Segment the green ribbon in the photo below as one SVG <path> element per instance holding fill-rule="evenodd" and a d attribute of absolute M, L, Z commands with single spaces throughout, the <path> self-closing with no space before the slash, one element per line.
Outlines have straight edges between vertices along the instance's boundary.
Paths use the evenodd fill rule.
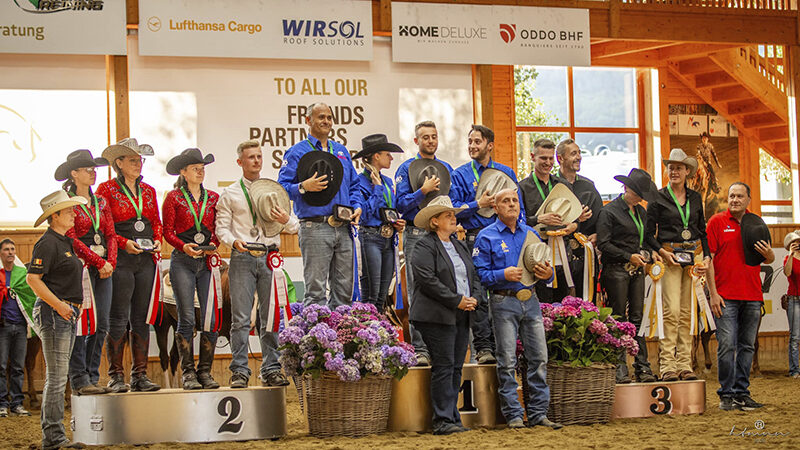
<path fill-rule="evenodd" d="M 381 176 L 381 182 L 385 190 L 383 194 L 384 199 L 386 204 L 388 208 L 392 208 L 392 192 L 389 187 L 385 182 Z M 371 180 L 371 175 L 366 168 L 363 172 L 364 176 Z"/>
<path fill-rule="evenodd" d="M 98 232 L 100 223 L 100 212 L 99 203 L 95 195 L 90 194 L 90 204 L 94 201 L 95 209 L 95 216 L 93 217 L 89 210 L 82 204 L 79 205 L 81 208 L 89 217 L 92 223 L 93 229 L 96 233 Z M 77 195 L 69 191 L 69 197 L 74 197 Z"/>
<path fill-rule="evenodd" d="M 543 201 L 547 198 L 546 197 L 541 186 L 539 181 L 538 178 L 535 173 L 531 175 L 533 179 L 541 196 Z M 548 192 L 552 190 L 552 183 L 549 178 L 549 175 L 548 177 Z"/>
<path fill-rule="evenodd" d="M 201 233 L 201 221 L 204 216 L 207 204 L 208 196 L 208 192 L 201 187 L 202 194 L 202 204 L 199 216 L 196 212 L 189 194 L 182 186 L 180 189 L 184 196 L 186 200 L 194 219 L 196 231 Z M 249 198 L 248 203 L 249 205 Z"/>
<path fill-rule="evenodd" d="M 680 214 L 681 219 L 685 229 L 688 229 L 689 220 L 690 212 L 690 201 L 688 195 L 686 196 L 685 211 L 682 209 L 672 189 L 670 184 L 668 184 L 667 188 Z"/>
<path fill-rule="evenodd" d="M 478 173 L 476 165 L 474 160 L 471 161 L 471 166 L 474 176 L 476 189 L 478 183 L 480 179 L 480 174 Z M 489 163 L 488 168 L 494 168 L 494 162 L 490 159 Z"/>
<path fill-rule="evenodd" d="M 332 143 L 329 139 L 328 142 L 328 149 L 327 151 L 331 154 L 333 154 Z M 317 150 L 308 138 L 307 137 L 306 141 L 312 149 L 313 150 Z"/>
<path fill-rule="evenodd" d="M 252 219 L 253 226 L 257 225 L 256 224 L 256 215 L 253 209 L 250 197 L 248 191 L 243 182 L 243 179 L 240 178 L 240 183 L 241 189 L 242 189 L 246 199 L 248 206 Z"/>
<path fill-rule="evenodd" d="M 141 220 L 142 216 L 142 191 L 141 186 L 137 186 L 138 208 L 132 196 L 127 187 L 124 183 L 120 184 L 118 179 L 115 179 L 115 181 L 120 188 L 130 201 L 137 214 L 137 220 Z"/>
<path fill-rule="evenodd" d="M 639 246 L 641 247 L 643 243 L 644 229 L 643 224 L 640 218 L 638 218 L 638 212 L 635 216 L 631 209 L 628 209 L 628 212 L 632 219 L 638 231 L 639 235 Z"/>

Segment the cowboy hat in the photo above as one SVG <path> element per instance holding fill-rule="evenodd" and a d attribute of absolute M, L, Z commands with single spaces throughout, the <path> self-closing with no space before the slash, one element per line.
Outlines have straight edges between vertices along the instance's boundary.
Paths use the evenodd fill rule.
<path fill-rule="evenodd" d="M 362 150 L 353 156 L 354 160 L 368 156 L 381 151 L 385 151 L 399 153 L 403 152 L 402 148 L 396 144 L 388 142 L 388 137 L 384 134 L 373 134 L 362 138 Z"/>
<path fill-rule="evenodd" d="M 698 166 L 698 161 L 694 157 L 690 157 L 685 153 L 683 149 L 677 148 L 673 148 L 670 153 L 668 158 L 662 160 L 664 165 L 666 166 L 670 163 L 678 163 L 683 164 L 689 169 L 689 173 L 688 178 L 692 178 L 695 174 L 697 170 Z"/>
<path fill-rule="evenodd" d="M 179 175 L 181 169 L 182 169 L 189 165 L 196 164 L 202 164 L 207 165 L 215 161 L 213 154 L 208 154 L 204 157 L 199 149 L 195 148 L 188 148 L 176 156 L 175 156 L 168 161 L 166 167 L 166 172 L 171 175 Z"/>
<path fill-rule="evenodd" d="M 481 175 L 477 187 L 476 196 L 476 200 L 482 197 L 486 191 L 490 195 L 494 195 L 502 190 L 509 189 L 517 190 L 517 185 L 515 181 L 503 171 L 493 168 L 487 168 Z M 478 214 L 487 218 L 492 217 L 495 213 L 493 208 L 487 207 L 478 209 Z"/>
<path fill-rule="evenodd" d="M 337 157 L 326 151 L 320 151 L 316 150 L 307 152 L 300 158 L 297 168 L 297 179 L 301 182 L 312 177 L 316 172 L 318 176 L 326 175 L 327 187 L 321 191 L 302 194 L 302 198 L 309 206 L 325 206 L 335 197 L 342 183 L 344 170 L 342 163 Z"/>
<path fill-rule="evenodd" d="M 520 283 L 526 286 L 532 285 L 537 281 L 533 272 L 535 265 L 550 261 L 550 253 L 548 245 L 542 241 L 534 232 L 529 230 L 524 241 L 521 249 L 517 267 L 523 269 Z"/>
<path fill-rule="evenodd" d="M 450 198 L 446 195 L 440 195 L 431 200 L 429 204 L 420 210 L 420 212 L 415 216 L 414 225 L 417 227 L 426 229 L 430 231 L 435 231 L 430 228 L 430 219 L 444 212 L 453 211 L 457 213 L 467 208 L 467 206 L 463 205 L 457 208 L 453 206 Z"/>
<path fill-rule="evenodd" d="M 435 197 L 449 194 L 451 183 L 450 173 L 446 166 L 437 160 L 424 158 L 413 160 L 409 166 L 409 182 L 413 191 L 418 190 L 424 184 L 426 177 L 435 176 L 439 178 L 439 186 L 438 190 L 431 191 L 426 195 L 420 204 L 420 208 L 423 208 L 432 201 Z"/>
<path fill-rule="evenodd" d="M 568 187 L 562 183 L 558 183 L 552 189 L 536 213 L 537 216 L 548 213 L 555 213 L 560 215 L 564 224 L 568 224 L 573 222 L 581 215 L 583 206 L 580 201 Z"/>
<path fill-rule="evenodd" d="M 798 240 L 800 240 L 800 230 L 795 230 L 793 231 L 788 233 L 784 238 L 784 248 L 789 251 L 790 244 Z"/>
<path fill-rule="evenodd" d="M 620 175 L 614 176 L 614 179 L 621 182 L 627 187 L 631 189 L 640 197 L 648 201 L 651 196 L 657 189 L 649 173 L 639 168 L 634 168 L 629 172 L 628 176 Z"/>
<path fill-rule="evenodd" d="M 139 145 L 135 138 L 127 138 L 107 147 L 102 153 L 102 157 L 111 163 L 112 162 L 121 157 L 128 156 L 150 156 L 155 155 L 152 146 L 145 144 Z"/>
<path fill-rule="evenodd" d="M 84 149 L 80 149 L 72 152 L 68 155 L 65 162 L 58 166 L 55 172 L 54 176 L 57 181 L 65 181 L 70 175 L 70 171 L 85 167 L 109 166 L 109 161 L 102 157 L 94 158 L 89 150 Z"/>
<path fill-rule="evenodd" d="M 70 208 L 77 205 L 84 205 L 88 203 L 88 200 L 81 196 L 70 197 L 64 190 L 58 190 L 48 195 L 41 199 L 40 204 L 43 212 L 35 222 L 34 227 L 38 226 L 53 214 L 64 209 Z"/>
<path fill-rule="evenodd" d="M 251 184 L 249 191 L 252 202 L 257 219 L 257 224 L 263 231 L 265 237 L 270 237 L 278 235 L 283 229 L 284 225 L 275 221 L 270 217 L 270 213 L 275 206 L 279 206 L 288 213 L 292 210 L 288 194 L 285 190 L 278 182 L 268 179 L 258 179 Z"/>
<path fill-rule="evenodd" d="M 746 264 L 752 266 L 759 266 L 765 260 L 764 256 L 754 249 L 757 241 L 764 241 L 771 244 L 771 237 L 768 226 L 765 223 L 762 218 L 755 214 L 751 213 L 745 213 L 741 220 L 741 233 L 744 250 L 745 260 Z"/>

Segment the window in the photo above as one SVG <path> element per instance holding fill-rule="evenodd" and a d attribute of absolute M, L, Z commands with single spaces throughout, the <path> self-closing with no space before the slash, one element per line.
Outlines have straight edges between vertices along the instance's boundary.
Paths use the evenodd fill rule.
<path fill-rule="evenodd" d="M 792 210 L 792 191 L 791 172 L 780 161 L 762 149 L 759 150 L 761 209 L 762 217 L 767 224 L 788 223 L 793 223 Z"/>

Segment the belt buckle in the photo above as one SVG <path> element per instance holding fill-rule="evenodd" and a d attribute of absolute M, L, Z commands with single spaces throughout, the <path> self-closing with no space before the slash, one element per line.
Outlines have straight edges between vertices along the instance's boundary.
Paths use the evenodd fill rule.
<path fill-rule="evenodd" d="M 532 296 L 532 291 L 529 289 L 522 289 L 518 291 L 517 291 L 516 295 L 515 295 L 517 299 L 524 302 L 525 301 L 529 300 Z"/>
<path fill-rule="evenodd" d="M 260 257 L 264 255 L 265 253 L 264 251 L 260 250 L 248 250 L 249 254 L 252 256 L 256 257 Z"/>
<path fill-rule="evenodd" d="M 632 276 L 633 276 L 638 269 L 635 265 L 629 262 L 624 264 L 623 269 L 627 271 L 631 277 Z"/>
<path fill-rule="evenodd" d="M 392 226 L 388 224 L 382 224 L 380 228 L 380 235 L 384 238 L 389 238 L 393 236 L 394 230 Z"/>
<path fill-rule="evenodd" d="M 345 223 L 337 219 L 333 216 L 328 216 L 327 221 L 328 224 L 332 227 L 339 227 Z"/>

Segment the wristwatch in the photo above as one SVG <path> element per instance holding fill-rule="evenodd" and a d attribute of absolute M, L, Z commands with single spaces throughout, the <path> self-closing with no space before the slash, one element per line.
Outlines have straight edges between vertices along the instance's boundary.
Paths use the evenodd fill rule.
<path fill-rule="evenodd" d="M 301 195 L 306 193 L 306 191 L 303 186 L 302 182 L 299 183 L 299 189 L 298 187 L 299 192 Z"/>

